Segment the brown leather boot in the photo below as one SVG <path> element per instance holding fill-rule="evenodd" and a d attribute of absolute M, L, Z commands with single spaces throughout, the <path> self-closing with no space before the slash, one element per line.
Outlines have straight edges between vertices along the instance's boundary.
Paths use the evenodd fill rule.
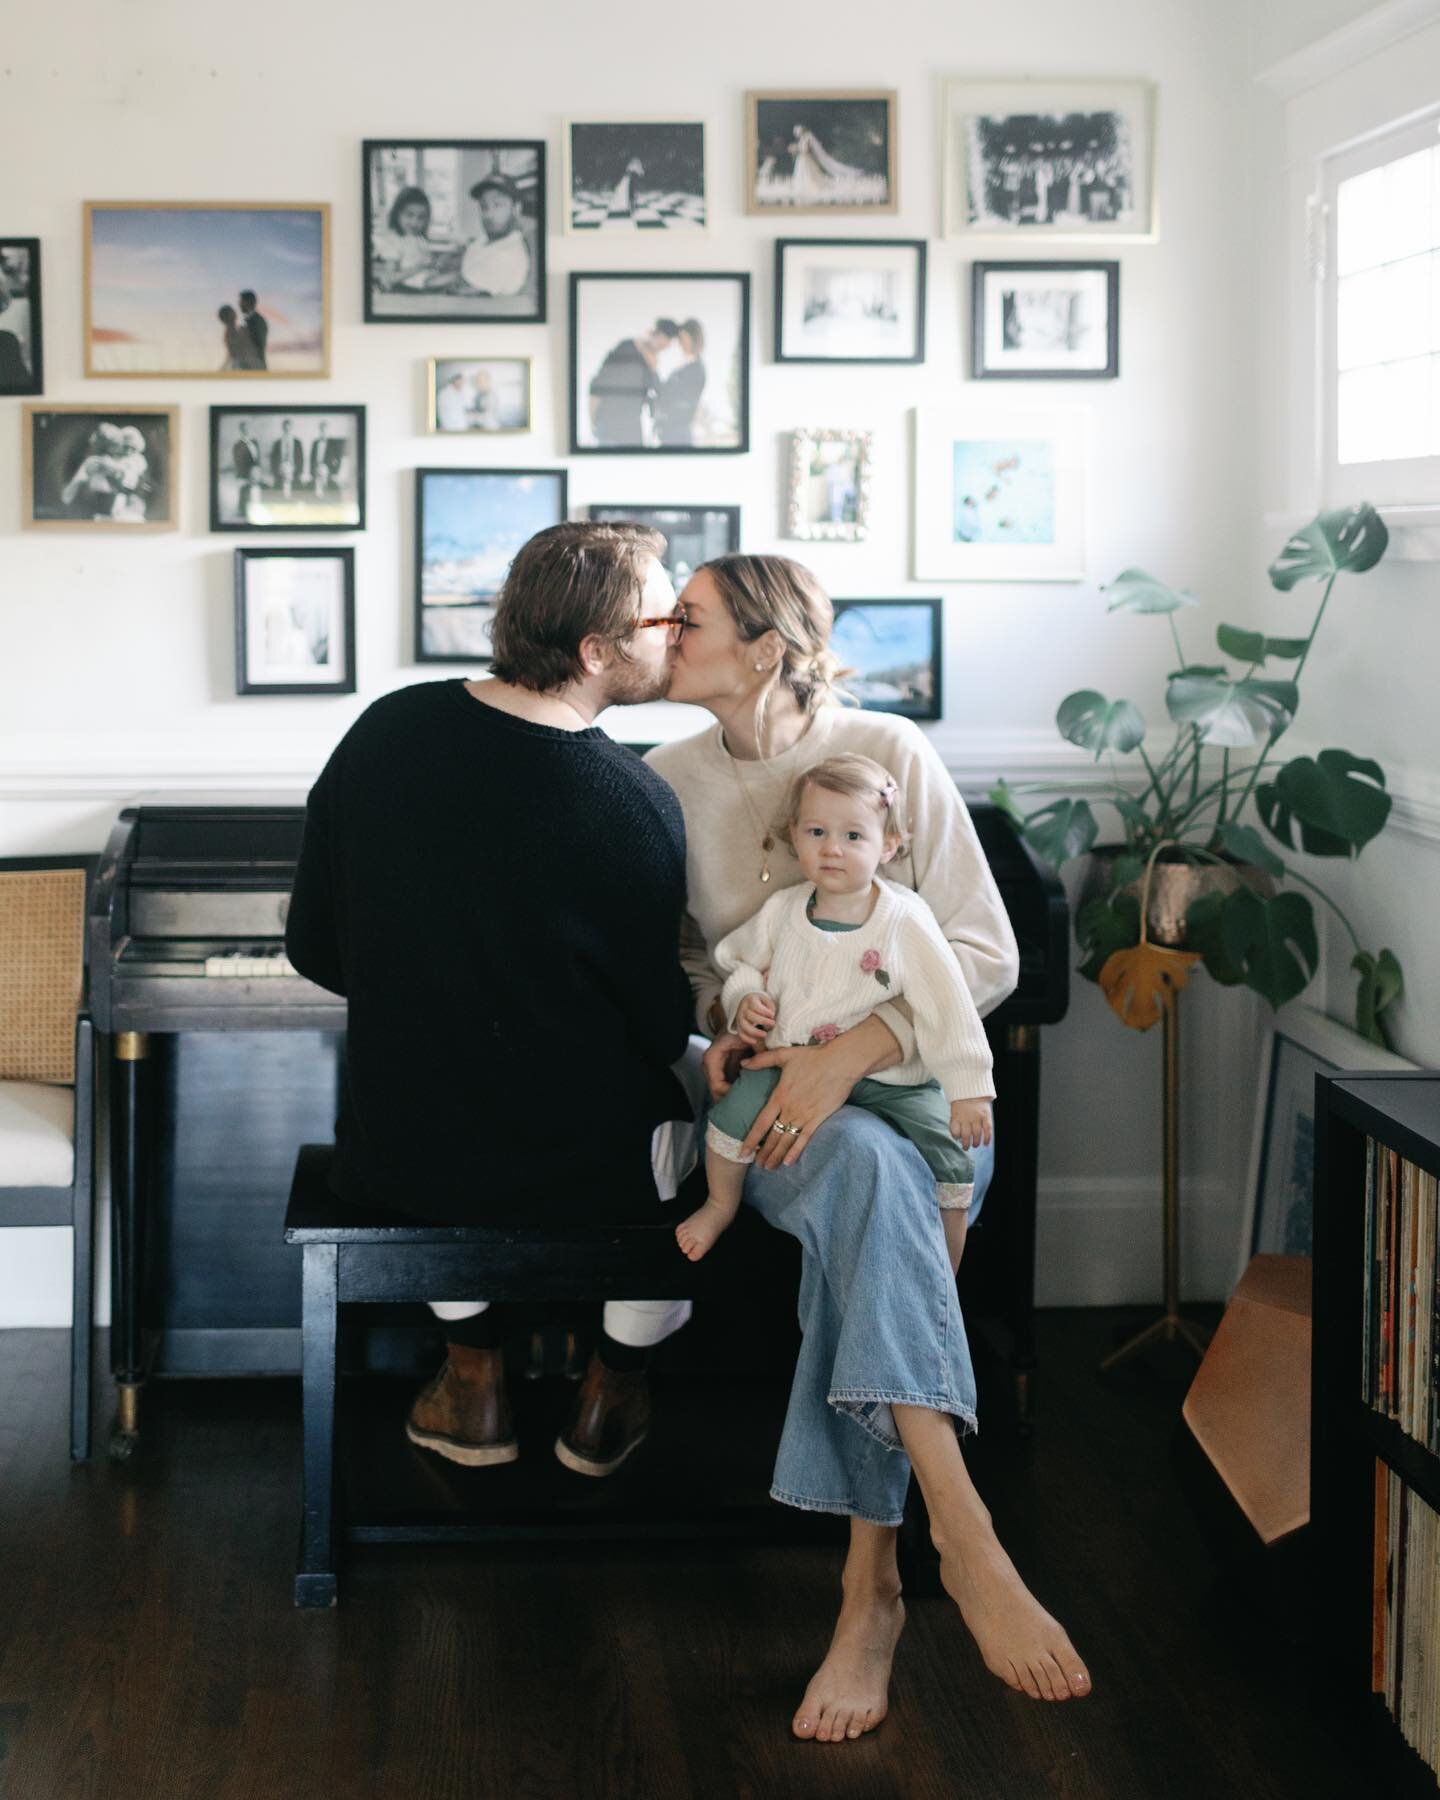
<path fill-rule="evenodd" d="M 575 1472 L 592 1477 L 609 1476 L 640 1444 L 647 1435 L 650 1418 L 649 1392 L 644 1369 L 619 1373 L 608 1369 L 597 1354 L 593 1353 L 568 1425 L 557 1439 L 554 1452 L 563 1465 Z"/>
<path fill-rule="evenodd" d="M 407 1420 L 406 1435 L 412 1443 L 465 1466 L 487 1466 L 516 1461 L 518 1451 L 504 1378 L 503 1352 L 449 1343 L 447 1361 L 429 1384 L 417 1395 Z"/>

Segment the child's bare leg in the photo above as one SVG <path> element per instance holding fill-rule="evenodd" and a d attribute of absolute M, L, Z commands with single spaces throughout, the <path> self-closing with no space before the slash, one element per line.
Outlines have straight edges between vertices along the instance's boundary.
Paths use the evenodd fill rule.
<path fill-rule="evenodd" d="M 957 1273 L 963 1255 L 968 1228 L 969 1211 L 963 1208 L 941 1208 L 940 1213 L 952 1274 Z"/>
<path fill-rule="evenodd" d="M 705 1203 L 677 1227 L 676 1234 L 680 1248 L 690 1260 L 697 1261 L 706 1254 L 726 1228 L 733 1223 L 740 1206 L 747 1165 L 730 1161 L 713 1148 L 706 1147 L 706 1167 L 709 1195 Z"/>

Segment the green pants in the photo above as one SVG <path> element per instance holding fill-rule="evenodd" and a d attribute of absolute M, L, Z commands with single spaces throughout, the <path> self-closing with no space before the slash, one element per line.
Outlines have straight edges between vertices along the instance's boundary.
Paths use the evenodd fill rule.
<path fill-rule="evenodd" d="M 974 1171 L 970 1156 L 949 1132 L 949 1108 L 937 1080 L 916 1086 L 884 1083 L 864 1077 L 851 1091 L 847 1103 L 877 1115 L 917 1148 L 937 1181 L 937 1202 L 943 1209 L 968 1208 L 973 1192 Z M 709 1110 L 706 1145 L 730 1161 L 751 1162 L 754 1153 L 742 1153 L 740 1146 L 779 1081 L 780 1069 L 742 1070 L 730 1091 Z"/>

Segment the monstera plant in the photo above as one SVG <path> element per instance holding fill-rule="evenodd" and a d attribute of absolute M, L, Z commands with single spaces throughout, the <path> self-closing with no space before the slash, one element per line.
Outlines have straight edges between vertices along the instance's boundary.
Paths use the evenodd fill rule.
<path fill-rule="evenodd" d="M 1280 638 L 1222 623 L 1215 637 L 1223 661 L 1191 662 L 1180 640 L 1179 617 L 1197 600 L 1138 569 L 1125 570 L 1107 589 L 1109 609 L 1164 617 L 1177 666 L 1168 675 L 1165 703 L 1175 736 L 1163 753 L 1147 750 L 1147 723 L 1135 703 L 1087 689 L 1067 695 L 1056 714 L 1062 736 L 1108 762 L 1109 780 L 995 785 L 990 796 L 1046 860 L 1061 863 L 1095 849 L 1100 825 L 1081 788 L 1114 806 L 1125 838 L 1100 860 L 1101 888 L 1076 911 L 1082 974 L 1099 982 L 1121 1019 L 1142 1030 L 1155 1022 L 1198 961 L 1223 985 L 1247 985 L 1277 1007 L 1301 993 L 1316 971 L 1319 949 L 1312 895 L 1337 917 L 1353 945 L 1357 1029 L 1373 1042 L 1390 1044 L 1384 1014 L 1403 992 L 1402 970 L 1391 951 L 1366 949 L 1343 911 L 1290 859 L 1298 851 L 1314 857 L 1354 857 L 1383 828 L 1392 804 L 1378 763 L 1340 747 L 1281 761 L 1276 750 L 1300 709 L 1299 684 L 1338 578 L 1374 568 L 1385 551 L 1389 533 L 1374 508 L 1368 504 L 1321 513 L 1288 541 L 1268 572 L 1273 587 L 1287 593 L 1312 580 L 1324 585 L 1307 633 Z M 1198 872 L 1178 926 L 1159 942 L 1151 903 L 1151 884 L 1178 864 Z M 1041 791 L 1062 796 L 1026 813 L 1016 796 Z M 1126 780 L 1117 758 L 1135 759 Z"/>

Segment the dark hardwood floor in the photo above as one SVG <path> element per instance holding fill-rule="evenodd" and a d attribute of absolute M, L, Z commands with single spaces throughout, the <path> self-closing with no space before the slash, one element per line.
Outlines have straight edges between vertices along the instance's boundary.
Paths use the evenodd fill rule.
<path fill-rule="evenodd" d="M 297 1613 L 290 1600 L 298 1517 L 298 1384 L 292 1381 L 151 1384 L 141 1451 L 128 1465 L 105 1461 L 105 1395 L 93 1462 L 73 1469 L 66 1456 L 64 1332 L 0 1331 L 0 1795 L 9 1800 L 600 1800 L 803 1800 L 807 1795 L 926 1800 L 1190 1800 L 1366 1800 L 1383 1792 L 1376 1775 L 1313 1699 L 1319 1656 L 1251 1563 L 1230 1560 L 1195 1505 L 1196 1484 L 1172 1450 L 1183 1369 L 1132 1368 L 1107 1386 L 1092 1371 L 1120 1321 L 1114 1313 L 1042 1314 L 1038 1434 L 1024 1445 L 996 1429 L 975 1442 L 971 1465 L 1019 1566 L 1085 1652 L 1097 1684 L 1092 1699 L 1045 1707 L 1011 1694 L 986 1673 L 948 1600 L 913 1598 L 887 1723 L 861 1743 L 803 1745 L 788 1739 L 787 1721 L 826 1642 L 838 1591 L 835 1547 L 611 1543 L 355 1548 L 347 1559 L 338 1610 Z M 699 1396 L 672 1381 L 659 1398 L 669 1422 L 640 1456 L 684 1457 L 685 1430 L 705 1431 Z M 982 1367 L 982 1417 L 1002 1377 Z"/>

